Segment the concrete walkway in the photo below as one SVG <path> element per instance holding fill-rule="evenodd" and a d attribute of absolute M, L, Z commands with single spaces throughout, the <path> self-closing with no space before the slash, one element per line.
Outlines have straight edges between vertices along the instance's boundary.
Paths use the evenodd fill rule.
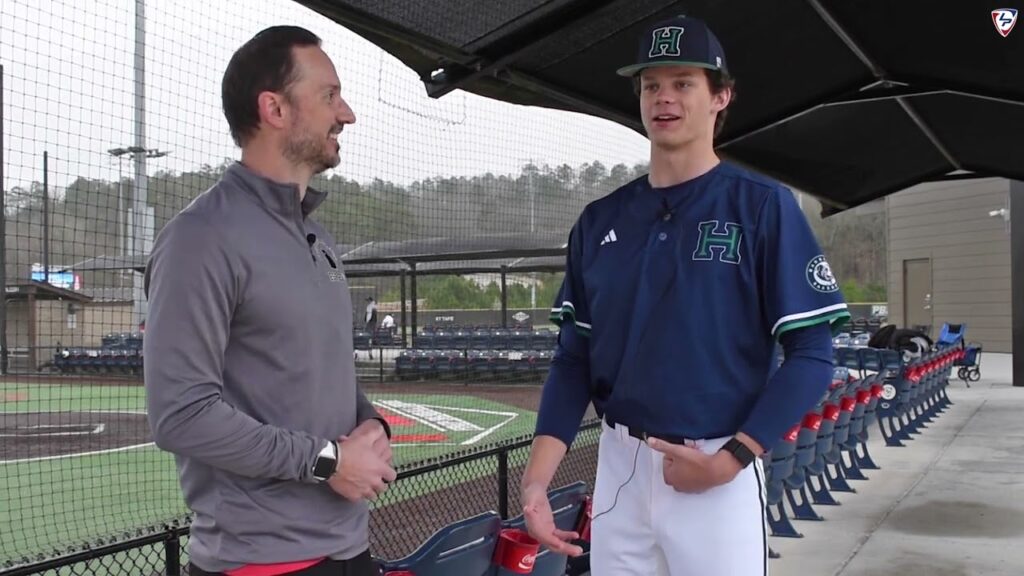
<path fill-rule="evenodd" d="M 858 493 L 833 493 L 841 506 L 814 506 L 824 522 L 793 521 L 804 537 L 799 539 L 770 537 L 769 544 L 783 556 L 770 562 L 771 576 L 1019 576 L 1024 574 L 1024 389 L 1012 387 L 1011 355 L 982 354 L 981 379 L 968 388 L 954 376 L 947 391 L 953 405 L 904 447 L 885 447 L 876 427 L 871 430 L 870 453 L 881 469 L 866 471 L 869 481 L 850 481 Z"/>

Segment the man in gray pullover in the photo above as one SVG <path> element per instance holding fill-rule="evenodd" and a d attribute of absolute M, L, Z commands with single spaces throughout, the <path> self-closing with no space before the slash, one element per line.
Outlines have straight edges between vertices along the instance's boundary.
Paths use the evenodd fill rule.
<path fill-rule="evenodd" d="M 225 117 L 242 155 L 214 186 L 199 196 L 159 232 L 145 275 L 150 310 L 144 347 L 148 418 L 156 445 L 175 454 L 184 500 L 194 514 L 189 549 L 192 575 L 221 573 L 233 576 L 288 574 L 367 576 L 375 573 L 368 548 L 368 505 L 396 476 L 391 464 L 390 429 L 357 386 L 353 362 L 352 307 L 348 285 L 330 234 L 310 217 L 325 195 L 307 186 L 313 175 L 339 164 L 338 138 L 345 125 L 355 122 L 353 111 L 341 97 L 337 72 L 314 34 L 297 27 L 273 27 L 258 34 L 234 53 L 223 78 L 222 95 Z"/>

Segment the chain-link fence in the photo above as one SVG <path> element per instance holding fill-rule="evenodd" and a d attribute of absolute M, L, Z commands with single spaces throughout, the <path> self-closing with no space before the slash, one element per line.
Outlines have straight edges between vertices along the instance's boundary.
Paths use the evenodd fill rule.
<path fill-rule="evenodd" d="M 529 453 L 531 438 L 526 437 L 492 447 L 401 470 L 395 483 L 374 503 L 370 517 L 371 553 L 380 560 L 394 560 L 411 553 L 434 532 L 447 524 L 488 511 L 497 511 L 505 520 L 521 514 L 519 484 Z M 81 549 L 69 549 L 67 553 L 19 559 L 15 568 L 0 571 L 0 576 L 21 576 L 31 574 L 96 576 L 145 575 L 178 575 L 187 567 L 187 518 L 179 522 L 156 526 L 105 541 L 93 541 Z M 584 424 L 552 482 L 551 489 L 582 481 L 591 487 L 595 476 L 600 423 L 591 421 Z"/>
<path fill-rule="evenodd" d="M 480 452 L 450 459 L 436 465 L 421 466 L 400 474 L 399 481 L 380 498 L 371 515 L 371 547 L 376 557 L 392 560 L 408 554 L 440 527 L 490 510 L 497 511 L 502 518 L 511 518 L 521 514 L 519 483 L 529 456 L 530 438 L 522 438 Z M 552 483 L 553 488 L 581 481 L 592 487 L 596 471 L 598 438 L 600 434 L 600 422 L 590 422 L 582 427 Z"/>
<path fill-rule="evenodd" d="M 393 427 L 396 464 L 405 470 L 507 445 L 531 434 L 555 339 L 547 315 L 560 284 L 568 229 L 586 204 L 644 172 L 649 143 L 631 130 L 587 116 L 504 104 L 461 92 L 432 100 L 415 73 L 363 38 L 290 0 L 190 1 L 103 0 L 95 2 L 4 0 L 0 5 L 0 198 L 0 409 L 0 565 L 5 568 L 145 537 L 158 540 L 59 573 L 117 573 L 116 562 L 133 574 L 164 572 L 163 527 L 188 515 L 172 455 L 155 448 L 147 419 L 143 372 L 147 309 L 143 275 L 154 241 L 170 220 L 217 181 L 239 156 L 221 109 L 221 80 L 232 53 L 257 32 L 274 24 L 296 24 L 316 33 L 336 65 L 345 97 L 359 119 L 342 133 L 340 165 L 315 176 L 310 185 L 328 195 L 313 216 L 332 234 L 350 284 L 355 362 L 366 393 Z M 497 506 L 502 492 L 494 481 L 500 468 L 494 455 L 406 479 L 374 515 L 375 542 L 384 554 L 398 554 L 447 519 L 433 514 Z M 416 504 L 424 497 L 451 498 L 456 485 L 476 490 L 472 505 L 462 498 L 445 505 Z M 520 471 L 526 451 L 507 452 L 508 482 Z M 506 508 L 515 513 L 517 493 L 510 489 Z"/>

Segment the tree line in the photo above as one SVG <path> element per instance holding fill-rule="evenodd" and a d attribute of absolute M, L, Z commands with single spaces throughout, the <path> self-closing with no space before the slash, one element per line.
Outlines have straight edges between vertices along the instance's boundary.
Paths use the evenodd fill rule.
<path fill-rule="evenodd" d="M 485 173 L 473 176 L 433 177 L 402 185 L 379 178 L 361 183 L 337 174 L 316 176 L 310 185 L 329 194 L 315 216 L 342 245 L 357 246 L 365 242 L 437 238 L 461 239 L 484 234 L 535 232 L 567 233 L 585 204 L 646 173 L 647 164 L 606 166 L 597 161 L 576 166 L 523 165 L 517 174 Z M 96 256 L 118 254 L 128 228 L 118 209 L 133 204 L 133 179 L 117 181 L 77 178 L 60 194 L 51 194 L 47 204 L 50 266 L 70 266 Z M 851 211 L 821 220 L 816 202 L 804 196 L 804 209 L 849 301 L 885 300 L 886 267 L 885 213 L 861 214 Z M 5 191 L 7 281 L 27 278 L 30 264 L 43 261 L 43 186 L 37 182 Z M 218 165 L 205 165 L 193 171 L 179 172 L 159 171 L 148 178 L 147 198 L 154 212 L 154 238 L 165 223 L 216 182 L 233 160 L 226 160 Z M 445 308 L 458 301 L 483 306 L 494 303 L 494 288 L 448 279 L 424 279 L 419 290 L 430 307 Z M 556 289 L 562 275 L 543 275 L 545 282 L 538 290 L 538 306 L 547 306 Z M 113 275 L 86 273 L 91 286 L 111 285 Z M 516 307 L 526 304 L 518 287 L 512 289 Z"/>

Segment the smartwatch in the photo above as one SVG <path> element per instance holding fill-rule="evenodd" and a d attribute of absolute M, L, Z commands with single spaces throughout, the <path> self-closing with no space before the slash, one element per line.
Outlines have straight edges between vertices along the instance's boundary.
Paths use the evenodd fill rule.
<path fill-rule="evenodd" d="M 741 468 L 746 468 L 757 456 L 745 444 L 734 437 L 724 444 L 721 450 L 730 453 L 738 460 L 741 465 Z"/>
<path fill-rule="evenodd" d="M 319 453 L 315 461 L 312 473 L 313 478 L 318 482 L 326 481 L 329 478 L 336 472 L 339 458 L 338 447 L 335 442 L 329 441 Z"/>

